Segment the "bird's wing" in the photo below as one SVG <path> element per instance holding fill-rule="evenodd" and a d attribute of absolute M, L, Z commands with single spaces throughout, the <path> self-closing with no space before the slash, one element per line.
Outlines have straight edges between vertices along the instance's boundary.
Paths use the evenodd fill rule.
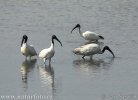
<path fill-rule="evenodd" d="M 51 54 L 49 48 L 48 49 L 44 49 L 39 53 L 39 57 L 42 58 L 49 58 L 50 54 Z"/>
<path fill-rule="evenodd" d="M 34 45 L 29 45 L 28 47 L 29 51 L 32 56 L 37 55 L 36 51 L 33 46 Z"/>
<path fill-rule="evenodd" d="M 86 53 L 84 54 L 89 54 L 94 53 L 99 51 L 99 46 L 96 44 L 87 44 L 89 45 L 85 45 L 82 49 L 82 52 Z"/>
<path fill-rule="evenodd" d="M 84 35 L 85 39 L 90 40 L 97 40 L 99 38 L 99 34 L 95 33 L 96 32 L 87 31 L 83 33 L 83 37 Z"/>

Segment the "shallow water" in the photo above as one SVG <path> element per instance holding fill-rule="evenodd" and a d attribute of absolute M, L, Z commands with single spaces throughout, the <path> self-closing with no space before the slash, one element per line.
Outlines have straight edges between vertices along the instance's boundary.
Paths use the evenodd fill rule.
<path fill-rule="evenodd" d="M 0 0 L 0 46 L 1 46 L 0 51 L 1 51 L 0 56 L 0 96 L 4 96 L 11 95 L 16 97 L 26 95 L 31 96 L 35 95 L 36 96 L 46 96 L 48 100 L 92 100 L 90 99 L 97 100 L 138 100 L 138 86 L 137 88 L 138 80 L 138 66 L 137 68 L 138 62 L 138 33 L 138 0 L 75 0 L 71 1 L 61 0 Z M 105 40 L 100 42 L 104 42 L 104 45 L 108 45 L 114 52 L 117 58 L 113 59 L 111 54 L 107 52 L 102 55 L 94 55 L 92 62 L 87 56 L 85 61 L 81 59 L 81 56 L 77 56 L 72 53 L 72 49 L 86 43 L 87 41 L 80 37 L 77 30 L 70 34 L 71 29 L 78 23 L 82 25 L 82 31 L 90 30 L 98 33 L 104 36 Z M 47 65 L 46 68 L 43 64 L 43 61 L 39 59 L 31 61 L 25 61 L 25 57 L 20 53 L 20 47 L 21 39 L 23 34 L 27 34 L 29 38 L 28 43 L 34 45 L 38 53 L 41 50 L 50 46 L 51 37 L 54 33 L 61 41 L 64 47 L 61 47 L 59 43 L 55 42 L 55 49 L 56 53 L 52 60 L 51 69 Z"/>

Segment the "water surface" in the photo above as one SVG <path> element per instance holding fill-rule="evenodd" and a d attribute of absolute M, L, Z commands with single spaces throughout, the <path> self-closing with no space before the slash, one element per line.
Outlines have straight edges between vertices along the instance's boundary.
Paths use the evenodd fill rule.
<path fill-rule="evenodd" d="M 138 97 L 138 86 L 137 88 L 138 80 L 138 74 L 137 70 L 138 60 L 138 27 L 138 0 L 70 0 L 29 0 L 0 0 L 0 45 L 1 46 L 0 51 L 1 51 L 0 56 L 0 95 L 12 95 L 16 96 L 23 95 L 41 95 L 50 96 L 50 99 L 59 100 L 110 100 L 114 99 L 121 100 L 123 99 L 128 100 L 136 100 Z M 100 34 L 105 37 L 104 44 L 104 45 L 108 45 L 114 52 L 117 58 L 113 59 L 111 54 L 107 52 L 102 55 L 95 55 L 92 61 L 88 58 L 84 61 L 81 56 L 77 56 L 72 53 L 73 48 L 77 47 L 87 42 L 82 38 L 80 36 L 77 30 L 70 34 L 71 29 L 78 23 L 82 26 L 82 31 L 90 30 Z M 28 43 L 34 45 L 37 52 L 40 52 L 41 50 L 50 46 L 51 37 L 54 33 L 60 39 L 63 44 L 62 48 L 59 43 L 55 42 L 55 49 L 56 53 L 52 60 L 51 69 L 47 65 L 45 69 L 45 67 L 42 60 L 25 61 L 25 57 L 20 53 L 20 47 L 21 39 L 23 34 L 27 34 L 29 38 Z M 123 97 L 127 96 L 127 98 Z"/>

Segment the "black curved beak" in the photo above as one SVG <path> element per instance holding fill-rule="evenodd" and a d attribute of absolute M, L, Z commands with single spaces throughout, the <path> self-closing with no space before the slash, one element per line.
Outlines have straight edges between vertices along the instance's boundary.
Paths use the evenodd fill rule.
<path fill-rule="evenodd" d="M 102 52 L 104 53 L 105 50 L 108 50 L 113 56 L 114 59 L 115 57 L 115 56 L 112 50 L 107 46 L 104 47 Z"/>
<path fill-rule="evenodd" d="M 56 39 L 61 45 L 62 47 L 62 44 L 58 38 L 57 37 L 53 38 Z"/>
<path fill-rule="evenodd" d="M 115 57 L 115 56 L 111 49 L 109 47 L 108 50 L 113 56 L 114 59 Z"/>
<path fill-rule="evenodd" d="M 22 38 L 21 45 L 21 47 L 24 41 L 24 38 Z"/>
<path fill-rule="evenodd" d="M 71 34 L 73 30 L 77 28 L 81 28 L 79 27 L 81 26 L 77 25 L 71 30 Z"/>

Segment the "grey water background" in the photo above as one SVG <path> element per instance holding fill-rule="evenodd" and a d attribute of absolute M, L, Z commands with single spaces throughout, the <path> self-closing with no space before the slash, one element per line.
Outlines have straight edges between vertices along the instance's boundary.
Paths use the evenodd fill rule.
<path fill-rule="evenodd" d="M 121 100 L 123 99 L 128 100 L 138 100 L 138 31 L 138 0 L 0 0 L 0 95 L 12 95 L 16 96 L 23 95 L 40 95 L 51 96 L 53 100 Z M 88 57 L 85 62 L 83 59 L 82 61 L 81 56 L 77 56 L 72 53 L 72 51 L 74 48 L 84 44 L 86 41 L 82 38 L 80 36 L 77 30 L 70 34 L 71 29 L 78 23 L 82 26 L 82 31 L 86 31 L 89 30 L 101 34 L 106 39 L 101 42 L 111 47 L 116 56 L 115 60 L 110 53 L 106 52 L 102 55 L 95 55 L 91 62 Z M 59 38 L 63 45 L 62 48 L 59 43 L 55 42 L 55 49 L 56 53 L 52 60 L 51 68 L 49 71 L 48 67 L 44 68 L 43 62 L 41 59 L 25 62 L 25 58 L 20 52 L 20 45 L 23 33 L 29 36 L 28 44 L 33 44 L 37 52 L 40 52 L 41 50 L 50 46 L 51 37 L 54 33 Z"/>

